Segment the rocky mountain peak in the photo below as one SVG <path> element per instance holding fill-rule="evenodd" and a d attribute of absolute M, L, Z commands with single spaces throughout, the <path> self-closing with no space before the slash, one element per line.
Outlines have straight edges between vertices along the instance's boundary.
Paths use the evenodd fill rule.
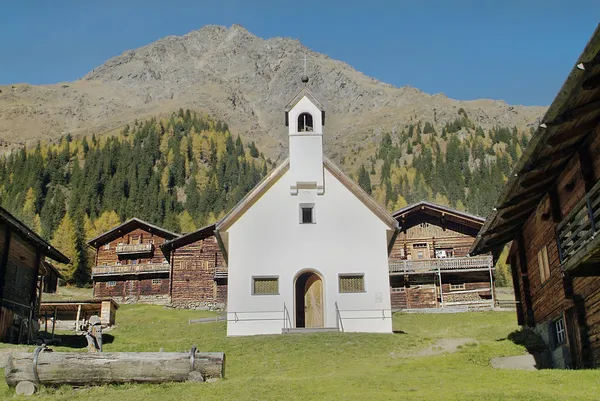
<path fill-rule="evenodd" d="M 210 25 L 182 36 L 169 36 L 139 48 L 126 51 L 89 72 L 80 80 L 70 83 L 30 87 L 27 91 L 0 86 L 0 137 L 9 143 L 17 138 L 32 139 L 57 137 L 67 131 L 74 134 L 106 132 L 117 129 L 137 118 L 167 113 L 182 107 L 196 110 L 228 122 L 234 131 L 249 140 L 255 140 L 274 155 L 284 150 L 286 137 L 282 114 L 284 105 L 301 87 L 300 77 L 303 73 L 302 57 L 306 54 L 308 59 L 309 88 L 327 105 L 328 119 L 325 141 L 338 146 L 342 142 L 361 141 L 357 138 L 371 137 L 385 130 L 393 131 L 411 121 L 429 121 L 441 124 L 456 118 L 458 109 L 463 108 L 476 123 L 484 126 L 525 126 L 534 122 L 546 109 L 542 107 L 510 106 L 503 102 L 487 100 L 459 101 L 450 99 L 442 94 L 430 95 L 410 86 L 396 87 L 367 76 L 355 70 L 345 63 L 312 51 L 296 40 L 288 38 L 261 39 L 239 25 L 228 27 Z"/>

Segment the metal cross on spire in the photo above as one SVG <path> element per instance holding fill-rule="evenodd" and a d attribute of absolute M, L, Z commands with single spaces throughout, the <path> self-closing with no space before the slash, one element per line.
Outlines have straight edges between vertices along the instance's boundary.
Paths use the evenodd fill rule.
<path fill-rule="evenodd" d="M 307 75 L 307 56 L 305 52 L 304 57 L 302 60 L 304 61 L 304 74 L 302 75 L 301 80 L 304 84 L 306 87 L 306 83 L 307 85 L 309 79 Z"/>
<path fill-rule="evenodd" d="M 307 56 L 305 52 L 304 57 L 302 60 L 304 61 L 304 75 L 306 75 L 307 65 Z"/>

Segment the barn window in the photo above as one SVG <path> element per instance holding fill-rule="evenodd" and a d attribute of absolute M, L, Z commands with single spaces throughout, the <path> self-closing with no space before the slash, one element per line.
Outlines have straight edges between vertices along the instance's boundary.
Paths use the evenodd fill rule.
<path fill-rule="evenodd" d="M 276 276 L 274 277 L 252 277 L 252 295 L 279 295 L 278 286 L 278 277 Z"/>
<path fill-rule="evenodd" d="M 316 219 L 314 207 L 314 204 L 300 204 L 300 223 L 303 224 L 312 224 L 316 223 Z"/>
<path fill-rule="evenodd" d="M 562 317 L 555 321 L 556 339 L 558 344 L 564 344 L 566 341 L 566 334 L 565 325 L 563 317 Z"/>
<path fill-rule="evenodd" d="M 313 130 L 313 119 L 311 114 L 307 113 L 301 113 L 298 117 L 298 132 L 312 132 Z"/>
<path fill-rule="evenodd" d="M 156 279 L 152 279 L 152 285 L 159 285 L 163 282 L 162 281 L 159 277 L 158 279 L 154 278 Z"/>
<path fill-rule="evenodd" d="M 459 284 L 450 284 L 450 291 L 466 290 L 464 289 L 466 289 L 465 283 L 461 283 Z"/>
<path fill-rule="evenodd" d="M 358 293 L 365 292 L 364 278 L 364 274 L 345 274 L 339 276 L 339 293 Z"/>
<path fill-rule="evenodd" d="M 110 248 L 110 243 L 106 243 L 104 246 L 104 250 L 109 250 Z"/>
<path fill-rule="evenodd" d="M 112 287 L 116 286 L 116 281 L 108 281 L 106 284 L 107 287 Z"/>
<path fill-rule="evenodd" d="M 548 253 L 547 246 L 544 246 L 537 254 L 540 276 L 541 284 L 547 281 L 550 275 L 550 269 L 548 259 Z"/>

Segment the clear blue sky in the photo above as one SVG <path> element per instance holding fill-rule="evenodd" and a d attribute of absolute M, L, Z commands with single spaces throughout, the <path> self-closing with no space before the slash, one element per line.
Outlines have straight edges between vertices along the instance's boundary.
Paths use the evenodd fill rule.
<path fill-rule="evenodd" d="M 397 86 L 410 85 L 429 93 L 442 92 L 451 97 L 464 100 L 479 98 L 501 99 L 514 104 L 550 104 L 600 20 L 600 0 L 559 1 L 553 0 L 437 0 L 405 1 L 307 0 L 303 1 L 273 0 L 131 0 L 73 1 L 61 0 L 23 0 L 2 2 L 0 25 L 0 84 L 23 82 L 42 84 L 75 80 L 113 56 L 169 35 L 181 35 L 209 24 L 229 26 L 237 22 L 261 38 L 284 36 L 298 39 L 310 48 L 346 62 L 361 72 Z"/>

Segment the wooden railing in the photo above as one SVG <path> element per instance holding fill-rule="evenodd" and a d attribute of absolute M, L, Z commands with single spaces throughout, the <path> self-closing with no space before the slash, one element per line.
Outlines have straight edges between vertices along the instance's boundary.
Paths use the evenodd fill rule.
<path fill-rule="evenodd" d="M 228 268 L 226 267 L 217 266 L 215 269 L 214 279 L 223 279 L 228 278 Z"/>
<path fill-rule="evenodd" d="M 153 250 L 153 244 L 149 243 L 142 244 L 136 244 L 118 245 L 116 248 L 116 254 L 130 254 L 147 253 L 151 253 Z"/>
<path fill-rule="evenodd" d="M 455 270 L 490 269 L 493 265 L 492 256 L 483 256 L 430 259 L 405 260 L 403 259 L 389 259 L 389 273 L 422 273 L 442 271 Z"/>
<path fill-rule="evenodd" d="M 590 240 L 594 239 L 599 228 L 600 204 L 600 180 L 594 186 L 576 205 L 557 227 L 557 236 L 559 252 L 561 263 L 565 262 L 584 247 Z"/>
<path fill-rule="evenodd" d="M 139 274 L 148 273 L 157 273 L 170 272 L 170 265 L 167 263 L 158 263 L 154 264 L 138 264 L 134 265 L 112 266 L 97 266 L 92 269 L 92 276 L 117 275 Z"/>

